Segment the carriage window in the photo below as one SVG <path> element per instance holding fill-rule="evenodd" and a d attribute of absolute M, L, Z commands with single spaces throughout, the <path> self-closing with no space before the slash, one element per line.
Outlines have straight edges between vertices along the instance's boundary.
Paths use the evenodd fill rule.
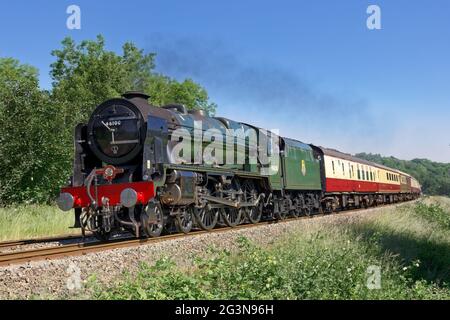
<path fill-rule="evenodd" d="M 333 174 L 335 174 L 335 170 L 334 161 L 332 161 L 332 166 Z"/>
<path fill-rule="evenodd" d="M 358 167 L 357 174 L 359 181 L 361 178 L 361 173 L 359 168 Z"/>
<path fill-rule="evenodd" d="M 345 170 L 344 163 L 342 163 L 342 170 L 344 177 L 345 175 Z"/>

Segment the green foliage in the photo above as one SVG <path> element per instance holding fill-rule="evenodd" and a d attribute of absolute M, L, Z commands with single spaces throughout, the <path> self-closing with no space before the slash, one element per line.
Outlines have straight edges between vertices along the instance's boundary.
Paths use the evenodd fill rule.
<path fill-rule="evenodd" d="M 396 212 L 395 216 L 390 212 L 379 219 L 336 225 L 313 229 L 301 229 L 280 239 L 268 246 L 259 246 L 244 238 L 237 240 L 237 252 L 213 249 L 193 261 L 194 267 L 180 267 L 168 258 L 160 259 L 153 267 L 143 263 L 136 275 L 127 274 L 118 282 L 104 287 L 95 282 L 94 289 L 94 298 L 99 299 L 448 299 L 450 295 L 450 276 L 448 272 L 449 245 L 448 231 L 441 226 L 437 228 L 422 221 L 415 213 L 420 207 Z M 381 270 L 381 289 L 368 289 L 367 284 L 369 266 L 379 266 Z"/>
<path fill-rule="evenodd" d="M 209 97 L 204 89 L 190 79 L 180 82 L 154 72 L 155 65 L 154 61 L 155 53 L 146 54 L 131 43 L 124 43 L 122 56 L 105 49 L 105 42 L 102 36 L 98 36 L 95 41 L 83 41 L 77 45 L 70 37 L 62 41 L 63 48 L 52 52 L 56 59 L 52 66 L 51 74 L 54 81 L 53 98 L 60 103 L 61 107 L 67 108 L 67 114 L 73 124 L 86 121 L 93 109 L 100 103 L 113 97 L 118 97 L 126 91 L 141 91 L 149 94 L 151 102 L 156 105 L 171 103 L 178 103 L 185 104 L 188 109 L 204 109 L 212 114 L 215 110 L 215 105 L 209 102 Z"/>
<path fill-rule="evenodd" d="M 430 222 L 438 224 L 441 227 L 445 229 L 450 230 L 450 212 L 446 211 L 442 208 L 440 204 L 432 204 L 428 205 L 422 202 L 421 202 L 416 205 L 415 209 L 415 213 L 419 216 L 425 219 Z"/>
<path fill-rule="evenodd" d="M 393 157 L 383 157 L 378 154 L 359 153 L 354 156 L 400 170 L 409 174 L 418 179 L 422 186 L 422 190 L 425 194 L 432 195 L 450 195 L 450 163 L 441 163 L 435 162 L 425 159 L 414 159 L 410 161 L 397 159 Z"/>
<path fill-rule="evenodd" d="M 155 105 L 164 105 L 174 103 L 181 103 L 188 107 L 188 109 L 200 109 L 206 111 L 207 114 L 214 115 L 217 107 L 217 105 L 209 102 L 208 95 L 205 89 L 201 87 L 192 80 L 190 79 L 185 79 L 182 83 L 168 77 L 161 75 L 155 75 L 149 83 L 146 92 L 150 92 L 151 96 L 150 100 Z"/>
<path fill-rule="evenodd" d="M 107 289 L 97 286 L 94 295 L 95 299 L 403 299 L 442 298 L 449 297 L 449 291 L 422 280 L 412 280 L 411 273 L 417 267 L 413 264 L 404 268 L 390 256 L 379 258 L 372 256 L 373 252 L 368 245 L 374 245 L 375 242 L 360 246 L 340 241 L 336 243 L 343 246 L 327 247 L 315 238 L 308 242 L 299 242 L 309 247 L 301 247 L 293 242 L 275 250 L 265 249 L 252 244 L 242 247 L 235 257 L 226 251 L 211 252 L 211 258 L 197 259 L 195 271 L 187 272 L 180 269 L 168 258 L 160 260 L 153 266 L 143 264 L 136 276 L 127 275 L 122 281 Z M 381 266 L 383 273 L 383 290 L 370 290 L 366 287 L 367 277 L 367 267 L 372 264 Z M 291 237 L 291 241 L 298 240 L 298 237 Z M 318 233 L 319 238 L 324 236 Z"/>
<path fill-rule="evenodd" d="M 94 108 L 100 103 L 113 97 L 118 97 L 127 90 L 143 90 L 154 67 L 154 54 L 147 55 L 130 43 L 126 43 L 123 47 L 123 54 L 119 55 L 114 52 L 105 50 L 104 38 L 99 35 L 95 41 L 83 41 L 77 45 L 70 37 L 63 40 L 61 49 L 51 52 L 56 60 L 51 66 L 51 74 L 54 81 L 52 96 L 65 111 L 67 123 L 72 131 L 76 124 L 87 121 Z"/>
<path fill-rule="evenodd" d="M 183 103 L 190 109 L 203 109 L 211 114 L 215 112 L 216 105 L 210 102 L 206 90 L 190 79 L 181 82 L 154 72 L 154 53 L 146 54 L 131 43 L 124 43 L 121 54 L 106 50 L 104 38 L 99 35 L 96 40 L 83 41 L 77 45 L 71 38 L 63 39 L 62 48 L 52 51 L 55 61 L 51 66 L 51 74 L 53 81 L 53 89 L 49 92 L 41 90 L 38 83 L 38 71 L 34 68 L 12 59 L 0 59 L 0 165 L 0 205 L 22 202 L 48 202 L 56 196 L 59 188 L 66 183 L 72 169 L 74 128 L 78 123 L 87 121 L 94 108 L 100 103 L 111 98 L 118 97 L 126 91 L 135 90 L 146 92 L 151 96 L 151 102 L 157 105 L 172 103 Z"/>
<path fill-rule="evenodd" d="M 1 129 L 0 142 L 0 204 L 15 202 L 25 200 L 31 202 L 44 201 L 48 199 L 48 193 L 54 191 L 62 182 L 60 174 L 64 167 L 60 164 L 62 147 L 57 133 L 61 128 L 61 120 L 59 111 L 50 99 L 49 94 L 39 89 L 37 70 L 27 65 L 22 65 L 14 59 L 0 59 L 0 125 Z"/>

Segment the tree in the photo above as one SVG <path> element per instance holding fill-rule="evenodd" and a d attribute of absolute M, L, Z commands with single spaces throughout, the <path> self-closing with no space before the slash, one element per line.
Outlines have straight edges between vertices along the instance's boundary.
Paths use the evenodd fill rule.
<path fill-rule="evenodd" d="M 182 82 L 179 82 L 163 75 L 154 75 L 148 85 L 145 91 L 151 93 L 151 102 L 155 105 L 164 105 L 174 103 L 184 104 L 189 109 L 202 109 L 208 114 L 212 115 L 215 113 L 217 105 L 209 102 L 209 98 L 205 89 L 201 87 L 192 80 L 191 79 L 187 79 Z"/>
<path fill-rule="evenodd" d="M 104 38 L 99 35 L 95 41 L 83 41 L 77 45 L 71 38 L 63 39 L 61 48 L 52 52 L 55 62 L 50 66 L 53 85 L 51 92 L 40 90 L 38 80 L 38 71 L 33 67 L 21 64 L 16 60 L 8 58 L 0 59 L 0 173 L 0 205 L 18 202 L 44 202 L 54 199 L 60 187 L 64 185 L 72 170 L 74 128 L 78 123 L 87 121 L 94 108 L 103 101 L 120 95 L 127 91 L 134 90 L 146 92 L 151 96 L 151 102 L 156 105 L 171 103 L 183 103 L 190 109 L 203 109 L 213 114 L 216 105 L 210 102 L 206 90 L 190 79 L 180 82 L 155 72 L 155 53 L 146 54 L 131 43 L 125 43 L 121 54 L 106 50 Z"/>
<path fill-rule="evenodd" d="M 103 37 L 99 36 L 95 41 L 83 41 L 78 45 L 70 38 L 63 39 L 62 49 L 51 52 L 56 58 L 56 62 L 51 65 L 52 69 L 51 73 L 53 80 L 53 97 L 63 108 L 67 109 L 67 120 L 72 126 L 81 121 L 85 121 L 95 107 L 101 102 L 111 98 L 120 96 L 124 92 L 133 90 L 147 92 L 150 96 L 150 102 L 156 105 L 171 103 L 184 103 L 188 109 L 203 109 L 211 114 L 215 112 L 216 105 L 210 102 L 206 90 L 190 79 L 180 82 L 176 80 L 154 72 L 155 64 L 155 53 L 146 54 L 131 43 L 124 43 L 122 56 L 106 50 Z"/>
<path fill-rule="evenodd" d="M 16 60 L 8 58 L 0 58 L 0 173 L 0 204 L 22 201 L 35 202 L 48 200 L 49 189 L 54 190 L 63 182 L 60 175 L 63 169 L 61 159 L 61 147 L 57 133 L 59 129 L 59 112 L 55 105 L 51 103 L 48 92 L 40 91 L 38 83 L 38 73 L 36 69 L 30 66 L 21 64 Z"/>

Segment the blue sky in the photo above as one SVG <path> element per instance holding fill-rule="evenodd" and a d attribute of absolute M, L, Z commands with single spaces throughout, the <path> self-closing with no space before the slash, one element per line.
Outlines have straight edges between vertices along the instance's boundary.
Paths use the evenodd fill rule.
<path fill-rule="evenodd" d="M 450 58 L 450 2 L 443 0 L 423 1 L 336 0 L 280 1 L 210 1 L 203 0 L 189 1 L 174 0 L 148 1 L 60 1 L 50 0 L 34 1 L 2 1 L 0 12 L 0 56 L 11 56 L 40 69 L 41 87 L 50 88 L 49 66 L 53 59 L 49 51 L 59 47 L 64 36 L 71 36 L 77 40 L 94 38 L 98 33 L 105 36 L 108 49 L 119 51 L 124 41 L 132 41 L 145 50 L 157 52 L 157 70 L 179 79 L 192 78 L 204 86 L 219 107 L 216 114 L 271 129 L 279 129 L 282 135 L 352 153 L 363 151 L 395 156 L 403 159 L 422 158 L 450 162 Z M 66 8 L 73 3 L 81 7 L 82 30 L 66 29 Z M 368 30 L 366 26 L 367 8 L 371 3 L 381 7 L 382 30 Z"/>

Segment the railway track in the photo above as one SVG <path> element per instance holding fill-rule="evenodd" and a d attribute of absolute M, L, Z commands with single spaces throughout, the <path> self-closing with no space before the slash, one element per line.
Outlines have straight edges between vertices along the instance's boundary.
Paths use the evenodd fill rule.
<path fill-rule="evenodd" d="M 15 240 L 0 242 L 0 249 L 3 249 L 12 247 L 28 245 L 35 244 L 50 243 L 66 241 L 80 239 L 81 241 L 82 237 L 81 235 L 61 235 L 59 236 L 47 237 L 41 238 L 29 239 Z"/>
<path fill-rule="evenodd" d="M 135 239 L 125 238 L 112 240 L 105 242 L 97 242 L 79 243 L 64 245 L 56 247 L 38 248 L 30 250 L 18 251 L 4 253 L 0 253 L 0 266 L 4 266 L 42 260 L 48 260 L 74 256 L 85 255 L 85 254 L 120 248 L 134 247 L 147 244 L 186 237 L 190 237 L 207 233 L 215 233 L 252 228 L 264 225 L 286 223 L 306 219 L 312 219 L 326 216 L 343 215 L 350 215 L 357 212 L 378 208 L 398 205 L 403 203 L 397 203 L 390 205 L 381 205 L 376 207 L 348 210 L 325 214 L 317 214 L 310 216 L 292 217 L 282 220 L 275 220 L 263 221 L 256 224 L 245 224 L 234 227 L 221 227 L 208 231 L 201 230 L 191 232 L 187 234 L 179 233 L 165 235 L 157 238 Z M 0 248 L 14 243 L 16 245 L 35 243 L 42 243 L 44 239 L 31 239 L 18 241 L 4 242 L 0 243 Z M 52 237 L 50 241 L 58 241 L 67 240 L 69 237 Z M 71 235 L 72 239 L 78 237 Z"/>

